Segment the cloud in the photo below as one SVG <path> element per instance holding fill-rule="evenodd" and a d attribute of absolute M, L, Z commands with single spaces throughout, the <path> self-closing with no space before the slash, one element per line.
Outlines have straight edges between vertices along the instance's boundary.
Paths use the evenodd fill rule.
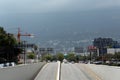
<path fill-rule="evenodd" d="M 33 0 L 35 1 L 31 0 L 22 0 L 18 1 L 14 0 L 3 0 L 1 1 L 0 2 L 0 11 L 2 12 L 6 12 L 15 13 L 13 12 L 18 13 L 32 13 L 47 12 L 54 11 L 58 10 L 64 6 L 66 5 L 68 0 Z"/>
<path fill-rule="evenodd" d="M 104 8 L 116 7 L 120 7 L 120 0 L 0 0 L 0 12 L 7 13 L 47 13 L 51 12 L 66 11 L 75 11 L 90 10 Z"/>

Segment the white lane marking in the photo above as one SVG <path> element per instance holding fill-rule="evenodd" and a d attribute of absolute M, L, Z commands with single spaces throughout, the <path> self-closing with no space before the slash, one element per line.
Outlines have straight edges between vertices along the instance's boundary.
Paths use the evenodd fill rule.
<path fill-rule="evenodd" d="M 60 61 L 58 61 L 58 65 L 57 72 L 56 80 L 59 80 L 60 78 Z"/>

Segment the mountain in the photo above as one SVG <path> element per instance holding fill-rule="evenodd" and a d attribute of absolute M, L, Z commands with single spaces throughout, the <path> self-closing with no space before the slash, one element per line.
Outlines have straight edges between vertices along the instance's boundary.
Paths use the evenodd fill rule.
<path fill-rule="evenodd" d="M 5 16 L 1 22 L 0 21 L 1 26 L 5 27 L 7 30 L 8 31 L 12 33 L 16 33 L 15 32 L 12 28 L 11 30 L 10 27 L 20 27 L 22 31 L 22 33 L 31 33 L 35 34 L 35 40 L 34 42 L 44 41 L 53 40 L 87 40 L 85 39 L 91 40 L 97 37 L 111 37 L 117 39 L 119 39 L 119 34 L 120 26 L 119 28 L 120 23 L 120 19 L 118 15 L 120 14 L 120 11 L 117 9 L 113 9 L 107 10 L 109 9 L 104 9 L 102 10 L 95 10 L 87 11 L 69 12 L 63 12 L 57 13 L 59 12 L 53 13 L 41 13 L 23 14 L 13 14 L 5 15 Z M 9 16 L 10 15 L 12 16 Z"/>

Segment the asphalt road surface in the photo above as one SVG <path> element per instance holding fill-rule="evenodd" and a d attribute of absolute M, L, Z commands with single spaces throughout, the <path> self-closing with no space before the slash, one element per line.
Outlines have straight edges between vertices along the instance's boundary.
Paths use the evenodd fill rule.
<path fill-rule="evenodd" d="M 61 80 L 96 80 L 98 79 L 93 79 L 92 76 L 91 76 L 84 70 L 83 69 L 81 66 L 82 65 L 77 64 L 73 64 L 69 63 L 65 64 L 66 63 L 62 63 L 61 68 Z"/>
<path fill-rule="evenodd" d="M 95 74 L 97 73 L 92 72 L 92 70 L 90 68 L 89 69 L 87 65 L 76 63 L 75 64 L 69 63 L 61 63 L 61 71 L 60 80 L 102 80 Z M 59 63 L 56 62 L 52 63 L 47 63 L 42 69 L 39 73 L 37 77 L 36 76 L 35 80 L 57 80 L 58 64 Z"/>
<path fill-rule="evenodd" d="M 37 77 L 36 76 L 35 80 L 56 80 L 57 73 L 58 63 L 56 62 L 54 63 L 47 63 L 42 69 L 39 73 Z"/>

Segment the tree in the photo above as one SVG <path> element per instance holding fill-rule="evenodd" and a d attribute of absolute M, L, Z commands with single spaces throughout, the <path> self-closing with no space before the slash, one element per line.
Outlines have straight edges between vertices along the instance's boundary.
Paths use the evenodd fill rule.
<path fill-rule="evenodd" d="M 86 56 L 77 55 L 76 58 L 77 62 L 80 61 L 85 61 L 86 60 Z"/>
<path fill-rule="evenodd" d="M 120 52 L 114 54 L 114 59 L 116 60 L 120 60 Z"/>
<path fill-rule="evenodd" d="M 1 55 L 0 53 L 0 59 L 3 61 L 0 61 L 0 63 L 7 61 L 10 61 L 8 62 L 12 61 L 17 62 L 17 57 L 19 53 L 19 52 L 18 48 L 16 48 L 13 46 L 17 44 L 17 40 L 14 38 L 13 34 L 8 33 L 3 29 L 5 28 L 0 27 L 0 51 Z"/>
<path fill-rule="evenodd" d="M 27 58 L 30 59 L 35 59 L 35 57 L 36 57 L 34 53 L 28 53 Z"/>
<path fill-rule="evenodd" d="M 57 60 L 61 61 L 62 62 L 64 58 L 64 55 L 61 53 L 57 53 Z"/>
<path fill-rule="evenodd" d="M 52 56 L 52 61 L 57 61 L 57 56 L 55 55 Z"/>
<path fill-rule="evenodd" d="M 76 55 L 76 61 L 78 62 L 80 59 L 80 55 Z"/>
<path fill-rule="evenodd" d="M 7 46 L 15 46 L 13 45 L 17 44 L 17 42 L 13 35 L 14 34 L 6 33 L 6 31 L 4 31 L 4 30 L 1 26 L 0 28 L 0 47 Z"/>
<path fill-rule="evenodd" d="M 111 61 L 113 57 L 113 55 L 111 54 L 106 54 L 103 56 L 105 61 Z"/>
<path fill-rule="evenodd" d="M 76 61 L 76 58 L 74 53 L 69 53 L 67 56 L 67 60 L 70 61 Z"/>
<path fill-rule="evenodd" d="M 42 59 L 42 60 L 49 61 L 50 60 L 51 62 L 52 58 L 52 55 L 51 54 L 47 54 L 43 56 Z"/>

